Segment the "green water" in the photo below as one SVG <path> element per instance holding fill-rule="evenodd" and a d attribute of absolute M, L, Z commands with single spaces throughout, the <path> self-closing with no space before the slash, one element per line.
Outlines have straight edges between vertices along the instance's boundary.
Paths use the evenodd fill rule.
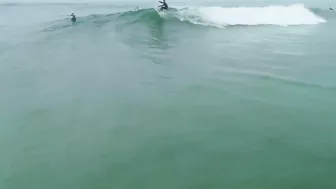
<path fill-rule="evenodd" d="M 27 14 L 27 22 L 0 22 L 4 30 L 0 31 L 0 173 L 0 189 L 177 189 L 181 188 L 204 189 L 303 189 L 336 188 L 336 140 L 335 135 L 336 127 L 336 83 L 334 54 L 336 24 L 334 14 L 312 6 L 307 10 L 325 19 L 326 23 L 288 25 L 243 25 L 248 18 L 241 15 L 229 21 L 236 24 L 228 26 L 223 24 L 219 13 L 200 17 L 200 12 L 187 12 L 177 9 L 167 17 L 160 17 L 151 7 L 128 13 L 130 7 L 74 6 L 8 6 L 2 5 L 1 9 L 12 15 L 17 10 Z M 78 22 L 73 24 L 61 17 L 63 13 L 76 9 Z M 313 22 L 313 18 L 295 21 Z"/>

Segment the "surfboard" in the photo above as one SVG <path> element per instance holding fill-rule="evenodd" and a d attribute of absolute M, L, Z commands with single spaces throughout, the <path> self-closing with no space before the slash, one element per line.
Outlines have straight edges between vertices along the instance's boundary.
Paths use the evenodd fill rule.
<path fill-rule="evenodd" d="M 154 8 L 160 16 L 163 16 L 166 12 L 168 10 L 164 10 L 160 11 L 160 6 L 157 6 L 159 7 Z"/>
<path fill-rule="evenodd" d="M 159 14 L 163 11 L 160 11 L 160 7 L 159 6 L 155 8 L 154 8 L 157 12 Z"/>

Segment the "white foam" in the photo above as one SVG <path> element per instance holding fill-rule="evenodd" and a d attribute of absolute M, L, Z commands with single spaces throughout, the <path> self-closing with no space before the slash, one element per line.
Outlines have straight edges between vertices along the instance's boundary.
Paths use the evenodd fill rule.
<path fill-rule="evenodd" d="M 237 7 L 233 8 L 213 7 L 208 7 L 188 8 L 178 9 L 176 16 L 182 21 L 189 21 L 195 24 L 210 25 L 218 27 L 222 27 L 230 25 L 278 25 L 282 26 L 297 25 L 313 25 L 321 23 L 326 22 L 326 20 L 316 15 L 308 9 L 302 4 L 293 4 L 295 5 L 283 6 L 253 7 Z"/>

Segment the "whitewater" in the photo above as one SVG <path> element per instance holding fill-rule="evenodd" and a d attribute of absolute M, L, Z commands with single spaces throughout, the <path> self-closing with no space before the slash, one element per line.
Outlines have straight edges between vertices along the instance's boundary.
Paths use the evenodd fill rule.
<path fill-rule="evenodd" d="M 253 7 L 236 7 L 232 8 L 216 7 L 211 7 L 189 8 L 178 10 L 175 16 L 176 16 L 182 21 L 187 20 L 193 23 L 197 24 L 217 26 L 250 25 L 278 25 L 282 26 L 295 25 L 306 25 L 310 24 L 312 25 L 326 22 L 326 20 L 320 16 L 316 15 L 308 9 L 302 4 L 293 4 L 295 5 L 283 6 Z"/>

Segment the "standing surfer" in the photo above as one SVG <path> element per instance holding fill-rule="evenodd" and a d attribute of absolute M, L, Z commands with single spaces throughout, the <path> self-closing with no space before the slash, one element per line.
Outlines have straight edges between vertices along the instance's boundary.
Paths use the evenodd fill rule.
<path fill-rule="evenodd" d="M 163 4 L 161 5 L 160 6 L 160 11 L 163 11 L 164 9 L 167 10 L 168 8 L 168 6 L 166 2 L 165 1 L 165 0 L 161 1 L 158 1 Z"/>

